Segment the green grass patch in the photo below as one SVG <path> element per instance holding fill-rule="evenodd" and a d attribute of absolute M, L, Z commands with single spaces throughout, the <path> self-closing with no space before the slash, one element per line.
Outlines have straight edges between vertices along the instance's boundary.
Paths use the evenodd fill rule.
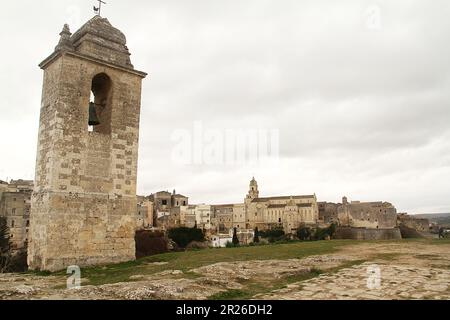
<path fill-rule="evenodd" d="M 81 268 L 82 278 L 87 281 L 83 284 L 90 285 L 99 285 L 123 282 L 139 281 L 129 278 L 135 275 L 152 275 L 167 270 L 180 270 L 185 273 L 184 278 L 194 278 L 200 276 L 188 271 L 196 268 L 221 262 L 227 262 L 257 260 L 272 260 L 301 259 L 313 255 L 318 255 L 331 254 L 337 252 L 340 248 L 351 245 L 363 245 L 372 243 L 376 244 L 403 243 L 420 243 L 437 245 L 450 244 L 450 239 L 441 240 L 419 239 L 408 239 L 406 240 L 384 241 L 367 241 L 345 240 L 322 241 L 308 242 L 297 242 L 282 244 L 276 244 L 259 246 L 213 249 L 208 249 L 196 251 L 176 252 L 167 253 L 143 258 L 136 261 L 130 262 L 85 268 Z M 49 276 L 51 275 L 62 276 L 66 275 L 65 271 L 55 273 L 43 272 L 29 272 L 29 274 L 40 276 Z M 377 256 L 381 259 L 393 259 L 395 254 L 389 253 L 382 253 Z M 165 262 L 166 264 L 156 264 L 155 263 Z"/>
<path fill-rule="evenodd" d="M 35 276 L 46 277 L 54 275 L 55 274 L 49 271 L 29 271 L 24 273 L 27 274 Z"/>
<path fill-rule="evenodd" d="M 312 255 L 318 255 L 334 253 L 342 246 L 361 243 L 357 241 L 338 240 L 338 241 L 299 242 L 287 244 L 278 244 L 262 246 L 229 248 L 213 249 L 208 249 L 197 251 L 178 252 L 168 253 L 148 257 L 132 262 L 125 263 L 100 267 L 82 268 L 82 277 L 88 280 L 88 285 L 98 285 L 121 282 L 131 282 L 130 277 L 134 275 L 149 275 L 168 270 L 181 270 L 186 273 L 193 269 L 221 262 L 227 262 L 257 260 L 286 259 L 300 259 Z M 156 262 L 165 262 L 168 264 L 160 265 L 152 265 Z"/>

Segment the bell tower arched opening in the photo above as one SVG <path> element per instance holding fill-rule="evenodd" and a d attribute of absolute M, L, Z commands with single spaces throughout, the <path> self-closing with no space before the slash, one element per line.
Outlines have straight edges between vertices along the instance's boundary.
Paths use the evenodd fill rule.
<path fill-rule="evenodd" d="M 88 131 L 103 134 L 111 134 L 112 105 L 111 102 L 112 81 L 108 75 L 104 73 L 99 73 L 92 79 L 91 92 L 91 96 L 89 106 L 89 110 Z"/>

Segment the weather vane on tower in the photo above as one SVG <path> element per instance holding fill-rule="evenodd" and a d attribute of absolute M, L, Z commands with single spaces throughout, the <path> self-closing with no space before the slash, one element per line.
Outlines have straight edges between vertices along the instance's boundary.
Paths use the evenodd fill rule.
<path fill-rule="evenodd" d="M 101 15 L 101 10 L 102 4 L 107 4 L 107 3 L 101 0 L 95 0 L 99 2 L 99 6 L 98 7 L 94 6 L 93 8 L 95 13 L 99 16 Z"/>

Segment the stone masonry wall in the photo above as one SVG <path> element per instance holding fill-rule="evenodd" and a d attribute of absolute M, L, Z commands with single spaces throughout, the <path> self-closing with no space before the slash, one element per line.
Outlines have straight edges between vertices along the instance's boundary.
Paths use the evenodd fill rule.
<path fill-rule="evenodd" d="M 36 171 L 36 185 L 32 200 L 31 234 L 29 248 L 29 265 L 31 269 L 48 270 L 53 271 L 63 269 L 72 264 L 82 266 L 105 263 L 111 263 L 134 260 L 135 256 L 134 234 L 135 230 L 137 166 L 138 151 L 141 86 L 142 77 L 126 70 L 86 59 L 84 57 L 65 53 L 45 67 Z M 92 80 L 94 76 L 103 72 L 111 79 L 112 85 L 109 107 L 112 108 L 111 133 L 105 134 L 88 131 L 88 110 Z"/>
<path fill-rule="evenodd" d="M 399 228 L 385 229 L 370 229 L 362 228 L 342 227 L 338 227 L 335 235 L 335 239 L 342 239 L 365 240 L 397 240 L 401 239 L 401 234 Z"/>

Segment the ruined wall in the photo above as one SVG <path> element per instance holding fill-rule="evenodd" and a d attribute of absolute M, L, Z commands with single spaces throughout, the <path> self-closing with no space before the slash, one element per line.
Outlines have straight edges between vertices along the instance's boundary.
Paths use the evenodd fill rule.
<path fill-rule="evenodd" d="M 396 210 L 392 205 L 388 203 L 376 202 L 372 203 L 368 202 L 369 203 L 355 203 L 338 206 L 338 217 L 340 226 L 346 226 L 358 228 L 384 229 L 395 228 L 397 225 L 397 214 Z"/>
<path fill-rule="evenodd" d="M 411 216 L 407 215 L 399 215 L 398 219 L 399 223 L 407 227 L 415 230 L 421 232 L 429 232 L 430 230 L 430 221 L 427 219 L 423 219 L 415 218 Z"/>

